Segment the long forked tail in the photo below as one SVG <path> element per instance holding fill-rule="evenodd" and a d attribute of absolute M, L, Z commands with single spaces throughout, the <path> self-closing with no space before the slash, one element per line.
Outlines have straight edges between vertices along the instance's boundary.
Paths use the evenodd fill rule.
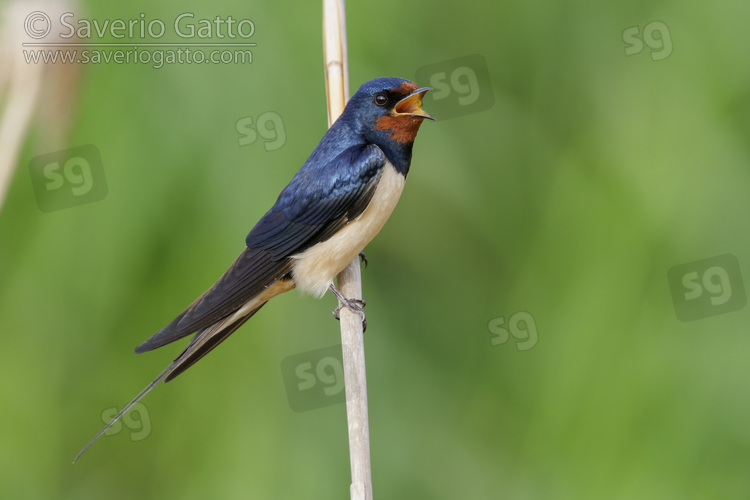
<path fill-rule="evenodd" d="M 245 307 L 224 319 L 197 332 L 191 340 L 184 351 L 114 417 L 110 420 L 76 456 L 73 461 L 74 463 L 109 429 L 124 415 L 156 386 L 163 381 L 168 382 L 188 368 L 213 349 L 241 326 L 261 308 L 267 301 L 260 302 L 256 300 L 250 307 Z"/>

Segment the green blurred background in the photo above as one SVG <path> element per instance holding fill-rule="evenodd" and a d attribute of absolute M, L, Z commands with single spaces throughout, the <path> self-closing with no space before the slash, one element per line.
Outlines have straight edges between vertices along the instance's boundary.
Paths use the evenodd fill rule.
<path fill-rule="evenodd" d="M 388 0 L 372 4 L 349 2 L 347 14 L 351 89 L 378 75 L 413 78 L 422 67 L 478 53 L 486 62 L 493 102 L 490 108 L 422 125 L 406 190 L 390 222 L 366 251 L 371 265 L 362 273 L 369 326 L 366 339 L 374 494 L 381 499 L 663 499 L 750 498 L 750 420 L 748 307 L 683 323 L 677 317 L 666 272 L 672 267 L 731 252 L 748 279 L 750 248 L 747 219 L 750 208 L 750 73 L 747 26 L 750 6 L 746 1 L 690 2 L 399 2 Z M 339 340 L 331 295 L 318 301 L 292 292 L 275 300 L 220 348 L 170 384 L 158 386 L 145 400 L 140 420 L 101 440 L 74 466 L 70 460 L 102 425 L 102 413 L 127 402 L 178 354 L 183 343 L 136 357 L 132 348 L 164 325 L 213 282 L 243 248 L 245 235 L 300 166 L 326 129 L 320 2 L 162 2 L 158 5 L 138 0 L 126 6 L 85 1 L 73 19 L 161 19 L 168 23 L 184 11 L 201 18 L 250 18 L 256 26 L 252 65 L 83 64 L 72 132 L 65 144 L 47 144 L 40 127 L 26 140 L 0 220 L 1 437 L 0 473 L 4 498 L 227 498 L 347 498 L 350 476 L 344 404 L 298 412 L 290 408 L 280 366 L 285 358 L 336 344 Z M 37 206 L 28 165 L 35 156 L 93 143 L 101 154 L 108 192 L 101 201 L 44 213 Z M 237 121 L 268 112 L 280 118 L 286 138 L 281 147 L 267 151 L 263 139 L 241 146 Z M 521 311 L 531 320 L 516 325 L 538 333 L 534 344 L 496 329 Z M 658 20 L 666 29 L 647 31 Z"/>

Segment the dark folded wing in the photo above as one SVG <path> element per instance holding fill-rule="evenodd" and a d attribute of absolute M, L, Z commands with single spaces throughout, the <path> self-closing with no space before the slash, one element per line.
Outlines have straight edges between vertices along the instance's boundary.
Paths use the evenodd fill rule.
<path fill-rule="evenodd" d="M 165 379 L 165 382 L 168 382 L 183 372 L 211 351 L 233 333 L 260 309 L 266 303 L 264 302 L 257 307 L 245 314 L 237 318 L 226 318 L 208 327 L 204 328 L 197 332 L 183 352 L 175 359 L 171 366 L 171 369 Z"/>
<path fill-rule="evenodd" d="M 252 298 L 264 290 L 266 286 L 281 278 L 291 271 L 291 260 L 273 261 L 266 250 L 245 248 L 230 267 L 213 286 L 198 298 L 166 326 L 136 348 L 135 353 L 142 353 L 162 346 L 191 334 L 215 323 L 236 311 Z"/>
<path fill-rule="evenodd" d="M 362 212 L 369 202 L 386 161 L 382 150 L 373 145 L 361 145 L 348 148 L 331 161 L 307 162 L 280 195 L 276 203 L 253 228 L 246 239 L 247 247 L 218 281 L 166 326 L 136 348 L 135 353 L 141 353 L 157 348 L 201 330 L 203 341 L 214 347 L 240 325 L 227 325 L 228 332 L 224 329 L 215 330 L 208 328 L 231 315 L 273 283 L 289 274 L 292 263 L 291 256 L 329 237 Z"/>
<path fill-rule="evenodd" d="M 361 145 L 348 148 L 330 162 L 307 162 L 280 195 L 276 203 L 253 228 L 246 239 L 247 246 L 266 249 L 272 259 L 281 259 L 302 251 L 317 243 L 326 239 L 363 211 L 369 202 L 386 161 L 384 153 L 376 145 Z"/>

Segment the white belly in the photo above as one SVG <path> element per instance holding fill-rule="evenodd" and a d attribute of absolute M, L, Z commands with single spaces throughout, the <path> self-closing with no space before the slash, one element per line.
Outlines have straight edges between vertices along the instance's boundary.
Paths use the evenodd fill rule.
<path fill-rule="evenodd" d="M 292 276 L 295 284 L 302 292 L 312 294 L 317 297 L 323 296 L 334 278 L 356 257 L 381 229 L 391 214 L 399 199 L 405 182 L 405 177 L 396 171 L 390 162 L 387 162 L 368 206 L 360 215 L 326 241 L 318 244 L 293 257 Z"/>

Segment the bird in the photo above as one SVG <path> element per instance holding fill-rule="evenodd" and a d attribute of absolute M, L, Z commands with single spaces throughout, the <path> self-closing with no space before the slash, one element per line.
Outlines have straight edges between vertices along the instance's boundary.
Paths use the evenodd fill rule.
<path fill-rule="evenodd" d="M 245 239 L 245 248 L 222 276 L 205 292 L 158 332 L 136 347 L 135 353 L 147 352 L 193 334 L 185 349 L 147 386 L 111 420 L 75 457 L 74 463 L 120 418 L 162 381 L 169 382 L 203 357 L 238 329 L 272 298 L 295 288 L 319 298 L 330 290 L 338 300 L 335 317 L 343 306 L 361 315 L 364 323 L 363 301 L 346 297 L 334 286 L 334 278 L 357 257 L 382 228 L 397 204 L 410 169 L 414 140 L 423 121 L 436 119 L 422 109 L 423 96 L 432 89 L 402 78 L 380 77 L 363 83 L 347 103 L 343 112 L 327 131 L 306 161 L 279 195 L 275 203 L 255 225 Z"/>

